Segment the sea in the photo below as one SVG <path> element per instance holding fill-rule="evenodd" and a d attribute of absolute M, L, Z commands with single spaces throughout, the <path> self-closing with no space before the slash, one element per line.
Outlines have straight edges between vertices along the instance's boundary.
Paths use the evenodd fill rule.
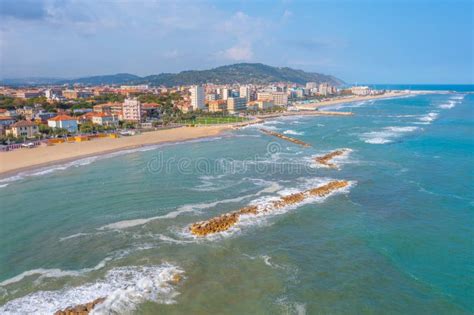
<path fill-rule="evenodd" d="M 94 310 L 95 314 L 474 314 L 474 164 L 474 87 L 435 86 L 432 93 L 335 105 L 330 110 L 353 112 L 353 116 L 299 116 L 279 118 L 225 133 L 217 137 L 146 147 L 93 157 L 21 173 L 0 180 L 0 314 L 51 314 L 60 309 L 106 297 Z M 332 180 L 347 180 L 351 185 L 327 195 L 261 215 L 244 217 L 230 230 L 205 237 L 196 237 L 189 232 L 189 225 L 249 205 L 265 205 L 283 196 L 320 186 Z M 318 164 L 314 158 L 339 149 L 346 149 L 345 154 L 334 159 L 335 169 Z M 309 148 L 261 133 L 260 128 L 272 130 L 311 144 Z"/>

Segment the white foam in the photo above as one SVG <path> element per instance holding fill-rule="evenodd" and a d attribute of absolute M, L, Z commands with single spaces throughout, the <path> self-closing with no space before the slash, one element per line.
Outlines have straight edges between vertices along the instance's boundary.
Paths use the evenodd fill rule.
<path fill-rule="evenodd" d="M 345 164 L 351 162 L 348 158 L 350 154 L 353 150 L 349 148 L 341 148 L 343 149 L 338 149 L 319 154 L 310 158 L 309 162 L 311 162 L 311 167 L 322 168 L 329 168 L 330 166 L 319 163 L 314 163 L 314 159 L 323 155 L 331 153 L 332 151 L 336 151 L 340 150 L 343 151 L 342 154 L 336 156 L 332 158 L 329 162 L 329 163 L 333 164 L 338 168 L 342 165 L 340 164 Z"/>
<path fill-rule="evenodd" d="M 285 268 L 277 264 L 271 262 L 271 257 L 267 255 L 261 255 L 260 258 L 262 258 L 265 264 L 270 267 L 274 269 L 283 269 Z"/>
<path fill-rule="evenodd" d="M 438 107 L 442 109 L 449 109 L 454 108 L 457 104 L 458 102 L 451 100 L 447 102 L 447 103 L 439 105 Z"/>
<path fill-rule="evenodd" d="M 22 172 L 8 178 L 0 179 L 0 183 L 10 183 L 16 181 L 21 180 L 27 177 L 34 176 L 40 176 L 49 174 L 58 171 L 67 169 L 73 167 L 78 167 L 88 165 L 95 161 L 99 157 L 89 157 L 62 164 L 55 165 L 47 167 L 44 167 L 30 171 Z"/>
<path fill-rule="evenodd" d="M 170 264 L 166 264 L 158 266 L 142 266 L 120 267 L 109 270 L 103 278 L 94 283 L 89 283 L 76 287 L 70 287 L 55 291 L 38 291 L 13 300 L 0 307 L 0 314 L 51 314 L 66 307 L 89 303 L 98 298 L 107 297 L 104 302 L 96 306 L 91 314 L 116 314 L 128 313 L 134 310 L 140 304 L 148 300 L 166 304 L 175 303 L 174 298 L 179 294 L 170 283 L 175 274 L 183 274 L 182 270 Z"/>
<path fill-rule="evenodd" d="M 284 134 L 295 135 L 304 135 L 304 132 L 299 132 L 294 130 L 288 129 L 290 130 L 286 130 L 282 133 Z"/>
<path fill-rule="evenodd" d="M 192 190 L 199 191 L 216 191 L 226 189 L 230 187 L 231 185 L 235 184 L 235 181 L 229 181 L 225 184 L 221 181 L 218 180 L 221 179 L 227 175 L 228 174 L 219 174 L 221 175 L 217 175 L 211 176 L 213 175 L 200 176 L 199 179 L 201 182 L 201 184 L 196 186 L 197 187 L 192 188 Z"/>
<path fill-rule="evenodd" d="M 97 233 L 84 233 L 80 232 L 82 233 L 78 233 L 64 237 L 62 237 L 58 240 L 61 241 L 61 242 L 64 241 L 71 239 L 77 238 L 85 236 L 93 235 L 97 235 Z"/>
<path fill-rule="evenodd" d="M 350 181 L 348 186 L 333 191 L 323 197 L 315 196 L 311 196 L 299 203 L 285 206 L 281 208 L 274 208 L 273 202 L 280 200 L 282 196 L 286 196 L 329 183 L 333 179 L 327 178 L 313 178 L 311 179 L 304 179 L 298 187 L 292 188 L 285 188 L 277 192 L 277 195 L 269 196 L 264 196 L 254 200 L 249 204 L 257 206 L 257 214 L 245 215 L 240 215 L 237 223 L 229 229 L 225 231 L 205 236 L 204 238 L 210 240 L 217 240 L 223 237 L 229 237 L 241 231 L 242 227 L 267 224 L 266 219 L 275 216 L 283 214 L 307 204 L 316 203 L 321 203 L 328 198 L 333 195 L 341 193 L 348 193 L 350 189 L 355 183 L 354 181 Z M 191 238 L 195 240 L 199 240 L 203 238 L 196 236 L 189 232 L 188 228 L 186 228 L 180 232 L 184 237 Z"/>
<path fill-rule="evenodd" d="M 465 94 L 460 94 L 462 95 L 458 95 L 451 97 L 451 99 L 456 100 L 463 100 L 465 96 Z"/>
<path fill-rule="evenodd" d="M 288 299 L 286 296 L 281 298 L 277 299 L 276 303 L 282 307 L 282 313 L 285 314 L 305 315 L 306 313 L 306 304 L 303 303 L 293 302 L 288 301 Z"/>
<path fill-rule="evenodd" d="M 390 126 L 386 127 L 379 131 L 375 131 L 364 133 L 360 136 L 361 140 L 367 143 L 372 144 L 384 144 L 393 142 L 396 139 L 407 133 L 413 132 L 419 129 L 419 127 L 413 126 Z"/>
<path fill-rule="evenodd" d="M 240 202 L 246 199 L 251 197 L 258 196 L 264 193 L 271 193 L 280 187 L 278 183 L 274 182 L 267 182 L 268 186 L 255 194 L 247 195 L 242 196 L 208 203 L 200 203 L 196 204 L 184 205 L 169 213 L 164 215 L 147 218 L 130 220 L 126 220 L 113 223 L 98 228 L 98 230 L 109 230 L 124 229 L 138 226 L 143 225 L 155 220 L 164 219 L 172 219 L 184 213 L 194 212 L 209 208 L 215 207 L 219 204 L 227 203 Z"/>
<path fill-rule="evenodd" d="M 408 132 L 412 132 L 418 129 L 418 127 L 414 126 L 401 126 L 403 127 L 397 126 L 389 126 L 391 127 L 387 127 L 384 129 L 392 132 L 403 133 Z"/>
<path fill-rule="evenodd" d="M 425 115 L 420 118 L 419 117 L 419 121 L 423 124 L 429 124 L 437 118 L 439 114 L 436 112 L 431 112 Z"/>
<path fill-rule="evenodd" d="M 391 143 L 392 141 L 385 138 L 379 137 L 374 137 L 372 138 L 366 139 L 365 142 L 371 144 L 380 144 Z"/>
<path fill-rule="evenodd" d="M 366 101 L 359 101 L 353 102 L 341 103 L 336 105 L 328 106 L 324 109 L 328 110 L 336 110 L 346 108 L 355 108 L 362 107 L 366 105 L 373 104 L 373 101 L 369 100 L 364 100 Z"/>
<path fill-rule="evenodd" d="M 85 268 L 77 270 L 64 270 L 57 268 L 52 269 L 48 269 L 40 268 L 26 271 L 18 275 L 8 279 L 1 282 L 0 285 L 4 287 L 21 281 L 27 277 L 35 276 L 39 276 L 38 280 L 39 279 L 49 278 L 72 277 L 77 277 L 89 272 L 94 271 L 101 269 L 105 267 L 108 261 L 112 260 L 114 258 L 108 257 L 99 262 L 96 266 L 89 268 Z"/>

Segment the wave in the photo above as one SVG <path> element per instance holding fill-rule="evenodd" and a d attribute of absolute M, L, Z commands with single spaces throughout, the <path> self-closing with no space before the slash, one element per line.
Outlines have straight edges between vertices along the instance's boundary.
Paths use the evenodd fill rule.
<path fill-rule="evenodd" d="M 180 275 L 184 273 L 180 268 L 169 264 L 165 264 L 157 266 L 134 266 L 113 268 L 106 273 L 105 277 L 93 283 L 89 283 L 76 287 L 70 287 L 55 291 L 38 291 L 10 301 L 0 307 L 0 314 L 52 314 L 69 306 L 85 304 L 100 298 L 107 298 L 101 303 L 96 306 L 91 314 L 113 314 L 130 312 L 136 309 L 138 305 L 146 301 L 166 304 L 175 303 L 174 298 L 179 294 L 172 284 L 175 280 L 176 275 Z"/>
<path fill-rule="evenodd" d="M 435 120 L 439 115 L 439 113 L 435 112 L 431 112 L 419 118 L 419 120 L 421 123 L 422 124 L 431 124 L 431 122 Z"/>
<path fill-rule="evenodd" d="M 274 269 L 284 269 L 284 267 L 277 264 L 271 262 L 272 257 L 271 257 L 267 255 L 261 255 L 260 258 L 264 261 L 265 265 L 266 265 Z"/>
<path fill-rule="evenodd" d="M 450 99 L 445 103 L 438 106 L 438 108 L 445 109 L 450 109 L 454 108 L 457 104 L 461 103 L 465 96 L 464 94 L 460 95 L 457 95 L 450 97 Z"/>
<path fill-rule="evenodd" d="M 362 107 L 368 105 L 373 104 L 374 100 L 365 100 L 363 101 L 359 101 L 353 102 L 355 101 L 350 102 L 350 101 L 346 103 L 342 103 L 330 106 L 326 106 L 325 109 L 326 110 L 336 110 L 346 108 L 355 108 Z"/>
<path fill-rule="evenodd" d="M 404 134 L 413 132 L 419 129 L 419 127 L 413 126 L 390 126 L 386 127 L 379 131 L 376 131 L 364 133 L 359 137 L 366 143 L 373 144 L 383 144 L 390 143 Z"/>
<path fill-rule="evenodd" d="M 285 314 L 306 315 L 306 303 L 290 302 L 286 296 L 279 298 L 276 300 L 276 304 L 280 306 L 283 314 Z"/>
<path fill-rule="evenodd" d="M 450 100 L 450 101 L 447 102 L 449 103 L 442 104 L 438 106 L 439 108 L 444 109 L 449 109 L 454 108 L 457 104 L 458 102 Z"/>
<path fill-rule="evenodd" d="M 463 100 L 465 96 L 465 94 L 461 94 L 461 95 L 452 96 L 451 99 L 456 100 Z"/>
<path fill-rule="evenodd" d="M 216 201 L 215 202 L 184 205 L 169 213 L 164 215 L 147 218 L 129 220 L 125 220 L 105 225 L 97 229 L 100 230 L 111 230 L 124 229 L 138 226 L 143 225 L 155 220 L 164 219 L 172 219 L 184 213 L 195 212 L 205 209 L 214 207 L 219 204 L 228 203 L 240 202 L 248 198 L 259 196 L 265 193 L 270 193 L 274 192 L 280 188 L 280 185 L 276 182 L 266 182 L 269 186 L 259 191 L 255 194 L 246 195 L 234 198 Z"/>
<path fill-rule="evenodd" d="M 71 277 L 76 277 L 92 271 L 96 271 L 101 269 L 105 267 L 108 262 L 114 259 L 113 257 L 108 257 L 100 261 L 96 266 L 89 268 L 85 268 L 77 270 L 63 270 L 58 268 L 50 269 L 46 269 L 40 268 L 26 271 L 18 275 L 8 279 L 0 282 L 0 286 L 3 287 L 19 282 L 28 277 L 39 275 L 38 279 L 50 278 Z"/>
<path fill-rule="evenodd" d="M 71 239 L 87 236 L 92 235 L 96 235 L 99 233 L 85 233 L 79 232 L 81 233 L 78 233 L 64 237 L 61 237 L 59 240 L 60 242 L 65 241 Z"/>
<path fill-rule="evenodd" d="M 94 161 L 99 157 L 89 157 L 70 162 L 47 167 L 44 167 L 29 171 L 21 172 L 13 176 L 1 179 L 0 180 L 0 184 L 4 185 L 7 184 L 24 179 L 27 177 L 35 176 L 39 176 L 49 174 L 58 171 L 67 169 L 73 167 L 78 167 L 88 165 Z"/>
<path fill-rule="evenodd" d="M 235 184 L 235 182 L 230 180 L 225 184 L 221 181 L 217 180 L 221 179 L 227 175 L 228 174 L 221 174 L 219 175 L 210 175 L 200 176 L 199 179 L 202 183 L 196 186 L 197 187 L 192 188 L 192 190 L 197 191 L 216 191 L 226 189 Z"/>
<path fill-rule="evenodd" d="M 296 135 L 304 135 L 304 132 L 298 132 L 294 130 L 288 129 L 290 130 L 287 130 L 283 131 L 283 134 Z"/>

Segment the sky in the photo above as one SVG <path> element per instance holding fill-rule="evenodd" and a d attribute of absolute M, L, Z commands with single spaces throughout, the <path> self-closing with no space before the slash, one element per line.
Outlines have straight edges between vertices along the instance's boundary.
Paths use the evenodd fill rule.
<path fill-rule="evenodd" d="M 330 74 L 350 83 L 423 83 L 474 84 L 474 0 L 398 0 L 324 0 L 278 0 L 274 1 L 254 0 L 223 0 L 219 1 L 189 0 L 0 0 L 0 78 L 45 77 L 72 78 L 93 75 L 131 73 L 141 76 L 166 72 L 207 69 L 223 65 L 244 62 L 257 62 L 281 67 L 286 66 L 302 70 Z"/>

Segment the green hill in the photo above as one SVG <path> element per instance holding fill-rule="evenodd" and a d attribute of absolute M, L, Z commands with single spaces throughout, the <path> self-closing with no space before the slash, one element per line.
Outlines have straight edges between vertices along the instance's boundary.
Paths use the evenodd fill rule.
<path fill-rule="evenodd" d="M 333 85 L 340 85 L 345 82 L 332 76 L 318 73 L 312 73 L 285 67 L 274 67 L 258 63 L 240 63 L 236 64 L 223 66 L 208 70 L 183 71 L 177 74 L 166 73 L 144 77 L 140 82 L 155 85 L 163 85 L 168 86 L 181 85 L 202 84 L 206 83 L 227 84 L 236 83 L 247 84 L 252 83 L 257 84 L 279 82 L 291 82 L 301 84 L 308 82 L 327 82 Z"/>
<path fill-rule="evenodd" d="M 167 73 L 142 77 L 126 73 L 122 73 L 111 75 L 104 75 L 94 76 L 72 79 L 47 79 L 35 80 L 27 79 L 7 80 L 9 79 L 0 80 L 0 84 L 15 85 L 35 85 L 58 84 L 73 84 L 77 83 L 85 85 L 110 85 L 133 84 L 148 84 L 154 86 L 167 86 L 188 85 L 209 83 L 222 84 L 231 84 L 235 83 L 246 84 L 264 84 L 278 82 L 289 82 L 301 84 L 308 82 L 326 82 L 336 86 L 345 83 L 334 76 L 317 73 L 307 72 L 286 67 L 274 67 L 258 63 L 240 63 L 236 64 L 223 66 L 208 70 L 199 70 L 183 71 L 177 74 Z"/>

